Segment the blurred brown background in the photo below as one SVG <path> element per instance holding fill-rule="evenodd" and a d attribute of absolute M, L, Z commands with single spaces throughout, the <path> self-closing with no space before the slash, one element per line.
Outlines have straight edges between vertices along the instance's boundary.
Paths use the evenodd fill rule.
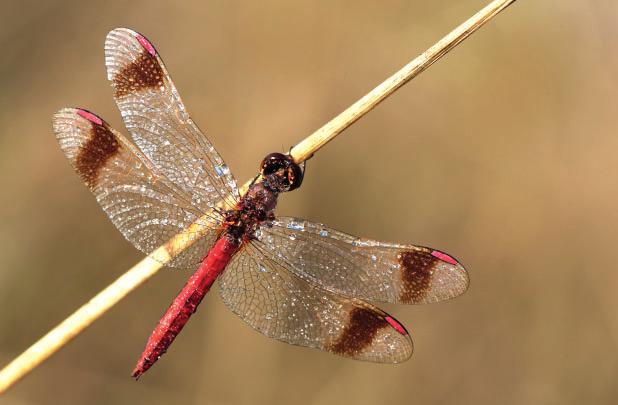
<path fill-rule="evenodd" d="M 157 320 L 190 273 L 165 269 L 11 390 L 0 402 L 7 404 L 195 404 L 466 403 L 609 404 L 618 401 L 618 338 L 616 253 L 618 180 L 616 95 L 618 3 L 611 1 L 519 1 L 312 158 L 303 188 L 282 198 L 279 213 L 316 220 L 361 236 L 433 246 L 451 253 L 463 261 L 472 276 L 471 289 L 461 297 L 441 305 L 386 307 L 412 330 L 416 351 L 410 362 L 394 366 L 357 362 L 272 341 L 251 330 L 224 307 L 216 292 L 210 294 L 171 350 L 139 383 L 128 376 Z M 286 151 L 487 3 L 483 0 L 435 1 L 330 1 L 44 2 L 4 0 L 0 20 L 0 364 L 10 360 L 142 257 L 116 230 L 68 164 L 51 131 L 50 115 L 65 105 L 91 108 L 119 129 L 123 129 L 105 74 L 102 45 L 108 30 L 124 25 L 144 33 L 159 49 L 194 120 L 205 129 L 241 183 L 253 176 L 262 157 L 270 151 Z"/>

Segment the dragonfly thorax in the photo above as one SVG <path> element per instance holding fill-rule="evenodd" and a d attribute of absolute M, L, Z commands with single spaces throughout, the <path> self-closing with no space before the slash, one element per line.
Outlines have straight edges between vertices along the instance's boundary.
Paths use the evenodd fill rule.
<path fill-rule="evenodd" d="M 249 187 L 247 192 L 234 209 L 225 213 L 225 226 L 227 235 L 238 242 L 242 240 L 246 241 L 254 238 L 255 233 L 261 224 L 267 220 L 274 220 L 274 211 L 279 193 L 294 190 L 301 185 L 303 178 L 303 171 L 299 165 L 295 163 L 291 156 L 278 153 L 271 153 L 265 157 L 261 164 L 260 171 L 261 177 Z"/>
<path fill-rule="evenodd" d="M 256 231 L 264 221 L 274 219 L 274 210 L 276 206 L 279 193 L 271 188 L 265 180 L 252 184 L 246 194 L 237 205 L 235 209 L 228 211 L 225 216 L 225 225 L 227 234 L 231 236 L 238 241 L 252 239 Z"/>

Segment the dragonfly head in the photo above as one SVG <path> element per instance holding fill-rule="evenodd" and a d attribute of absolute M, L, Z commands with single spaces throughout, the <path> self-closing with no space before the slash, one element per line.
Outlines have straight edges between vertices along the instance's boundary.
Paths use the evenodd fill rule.
<path fill-rule="evenodd" d="M 260 170 L 261 174 L 267 181 L 270 187 L 277 192 L 284 192 L 291 191 L 299 187 L 302 183 L 304 173 L 300 166 L 295 162 L 291 156 L 280 153 L 271 153 L 265 157 L 261 164 Z"/>

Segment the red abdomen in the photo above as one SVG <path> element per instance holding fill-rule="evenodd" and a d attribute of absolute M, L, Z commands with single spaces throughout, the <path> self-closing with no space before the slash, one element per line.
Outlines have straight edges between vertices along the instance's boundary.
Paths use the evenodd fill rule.
<path fill-rule="evenodd" d="M 146 347 L 133 372 L 132 376 L 137 379 L 147 370 L 163 355 L 187 322 L 192 314 L 196 311 L 197 307 L 216 279 L 225 268 L 240 246 L 223 235 L 215 244 L 208 253 L 200 266 L 190 278 L 184 287 L 172 303 L 149 338 Z"/>

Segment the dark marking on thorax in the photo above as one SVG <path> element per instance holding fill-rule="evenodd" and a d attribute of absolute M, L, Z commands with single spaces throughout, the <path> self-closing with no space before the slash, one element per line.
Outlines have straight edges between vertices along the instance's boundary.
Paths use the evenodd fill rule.
<path fill-rule="evenodd" d="M 274 212 L 279 194 L 268 187 L 261 181 L 252 185 L 234 209 L 227 212 L 225 221 L 226 227 L 226 233 L 236 241 L 247 241 L 254 237 L 255 233 L 261 224 L 265 221 L 274 219 Z"/>
<path fill-rule="evenodd" d="M 431 281 L 433 272 L 433 268 L 439 260 L 429 252 L 421 251 L 405 251 L 400 253 L 398 257 L 401 267 L 401 272 L 402 288 L 400 292 L 400 298 L 403 303 L 412 303 L 419 302 L 425 297 L 431 286 Z"/>
<path fill-rule="evenodd" d="M 86 144 L 79 148 L 79 151 L 75 159 L 75 167 L 80 176 L 86 184 L 92 190 L 96 185 L 100 171 L 108 161 L 112 157 L 119 151 L 120 145 L 118 141 L 106 124 L 100 125 L 92 121 L 90 135 Z"/>
<path fill-rule="evenodd" d="M 148 51 L 144 50 L 136 60 L 129 64 L 116 74 L 113 79 L 114 90 L 114 97 L 122 97 L 128 94 L 151 88 L 157 88 L 163 86 L 164 73 L 156 57 L 150 54 Z"/>
<path fill-rule="evenodd" d="M 333 352 L 342 355 L 353 356 L 362 350 L 370 346 L 379 330 L 388 326 L 389 324 L 384 318 L 377 313 L 369 309 L 357 307 L 353 309 L 350 313 L 348 322 L 339 338 L 333 343 L 329 349 Z"/>

